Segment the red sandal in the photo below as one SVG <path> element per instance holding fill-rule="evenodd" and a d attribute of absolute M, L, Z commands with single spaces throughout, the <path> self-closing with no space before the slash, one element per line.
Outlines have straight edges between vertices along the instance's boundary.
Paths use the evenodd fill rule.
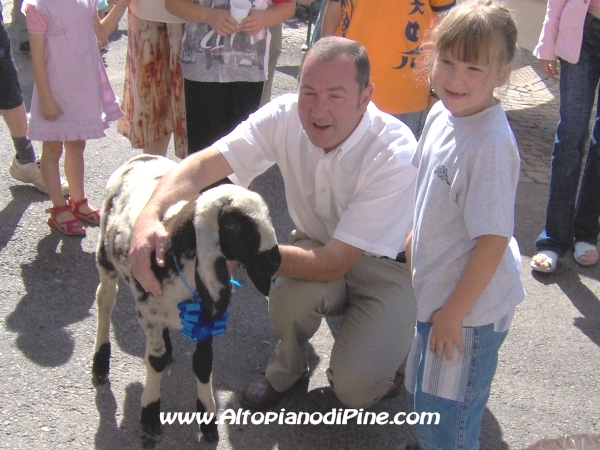
<path fill-rule="evenodd" d="M 69 197 L 67 201 L 72 213 L 77 219 L 85 221 L 93 225 L 99 225 L 100 221 L 100 211 L 97 209 L 91 211 L 87 213 L 83 213 L 79 210 L 81 206 L 88 203 L 87 197 L 84 197 L 82 200 L 75 202 Z"/>
<path fill-rule="evenodd" d="M 46 209 L 45 212 L 51 214 L 48 218 L 48 225 L 56 229 L 60 232 L 66 235 L 75 236 L 86 236 L 86 230 L 79 220 L 73 219 L 61 222 L 57 222 L 55 215 L 62 212 L 70 211 L 70 205 L 62 205 L 64 206 L 55 207 Z"/>

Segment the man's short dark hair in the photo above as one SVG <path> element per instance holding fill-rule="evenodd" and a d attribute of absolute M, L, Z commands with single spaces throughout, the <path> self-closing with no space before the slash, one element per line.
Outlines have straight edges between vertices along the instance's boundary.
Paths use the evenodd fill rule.
<path fill-rule="evenodd" d="M 365 48 L 355 41 L 336 36 L 328 36 L 318 40 L 305 54 L 300 67 L 300 75 L 302 72 L 302 68 L 306 59 L 309 55 L 317 61 L 324 62 L 328 62 L 336 59 L 341 56 L 348 56 L 354 61 L 357 73 L 356 80 L 361 91 L 368 86 L 370 79 L 370 64 L 367 53 Z"/>

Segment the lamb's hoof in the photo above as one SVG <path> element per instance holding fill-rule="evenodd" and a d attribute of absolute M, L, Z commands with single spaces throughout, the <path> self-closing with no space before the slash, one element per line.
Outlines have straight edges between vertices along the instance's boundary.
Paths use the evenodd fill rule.
<path fill-rule="evenodd" d="M 110 358 L 111 348 L 110 343 L 103 343 L 100 348 L 94 355 L 93 359 L 92 374 L 92 380 L 93 384 L 97 386 L 104 384 L 108 381 Z"/>
<path fill-rule="evenodd" d="M 160 424 L 148 424 L 142 423 L 142 429 L 145 434 L 150 437 L 155 438 L 160 435 L 161 435 L 161 428 Z"/>
<path fill-rule="evenodd" d="M 92 382 L 94 386 L 99 386 L 103 385 L 108 381 L 109 377 L 108 378 L 108 373 L 104 374 L 98 374 L 93 371 L 95 370 L 92 370 Z"/>
<path fill-rule="evenodd" d="M 209 424 L 211 425 L 207 425 L 201 426 L 202 435 L 207 442 L 210 443 L 214 443 L 218 441 L 219 440 L 219 436 L 218 429 L 216 424 Z"/>
<path fill-rule="evenodd" d="M 145 407 L 142 407 L 141 420 L 142 428 L 145 433 L 150 436 L 153 437 L 157 436 L 161 434 L 160 413 L 160 399 L 156 400 L 156 401 L 149 404 Z"/>

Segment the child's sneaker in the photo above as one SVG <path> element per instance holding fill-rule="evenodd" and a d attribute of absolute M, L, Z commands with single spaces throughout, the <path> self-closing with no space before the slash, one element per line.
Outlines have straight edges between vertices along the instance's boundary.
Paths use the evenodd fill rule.
<path fill-rule="evenodd" d="M 47 195 L 48 194 L 43 181 L 40 170 L 40 161 L 38 157 L 35 162 L 23 164 L 20 163 L 15 156 L 9 169 L 10 175 L 15 179 L 22 182 L 31 184 L 41 192 Z M 61 176 L 61 187 L 63 195 L 67 195 L 69 192 L 69 187 L 67 182 Z"/>

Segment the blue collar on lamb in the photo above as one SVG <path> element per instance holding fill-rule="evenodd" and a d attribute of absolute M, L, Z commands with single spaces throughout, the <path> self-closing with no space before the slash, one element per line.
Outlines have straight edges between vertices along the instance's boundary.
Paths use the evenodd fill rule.
<path fill-rule="evenodd" d="M 221 317 L 216 320 L 208 319 L 203 316 L 203 303 L 197 291 L 192 289 L 182 275 L 175 256 L 173 254 L 173 259 L 179 276 L 193 298 L 178 303 L 178 308 L 180 312 L 179 316 L 181 320 L 182 328 L 181 333 L 193 342 L 203 342 L 209 337 L 224 333 L 226 330 L 226 320 L 229 315 L 229 311 L 225 311 Z M 235 286 L 241 288 L 241 284 L 234 279 L 230 279 L 230 283 Z"/>

